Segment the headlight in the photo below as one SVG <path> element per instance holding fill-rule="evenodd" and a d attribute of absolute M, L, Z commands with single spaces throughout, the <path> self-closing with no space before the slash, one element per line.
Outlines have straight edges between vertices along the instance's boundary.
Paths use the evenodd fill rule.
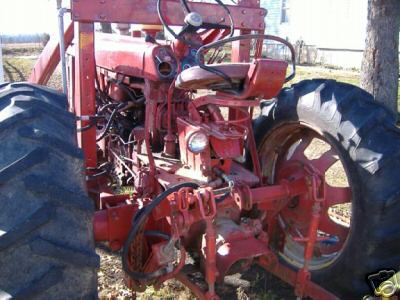
<path fill-rule="evenodd" d="M 192 133 L 189 137 L 187 143 L 189 150 L 194 153 L 199 153 L 203 151 L 208 145 L 208 139 L 207 135 L 200 131 L 199 131 Z"/>

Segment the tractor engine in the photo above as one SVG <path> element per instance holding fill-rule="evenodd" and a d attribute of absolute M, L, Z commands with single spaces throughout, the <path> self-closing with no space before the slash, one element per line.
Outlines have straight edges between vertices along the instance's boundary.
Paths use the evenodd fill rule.
<path fill-rule="evenodd" d="M 175 131 L 177 127 L 176 118 L 187 115 L 188 102 L 192 97 L 191 92 L 175 90 L 170 96 L 171 79 L 175 78 L 180 67 L 171 46 L 157 43 L 150 37 L 148 42 L 140 38 L 97 33 L 96 40 L 97 91 L 96 98 L 98 103 L 97 108 L 98 117 L 103 116 L 104 122 L 97 122 L 97 128 L 98 144 L 104 164 L 108 161 L 118 165 L 116 174 L 120 184 L 134 184 L 132 168 L 132 161 L 134 157 L 134 145 L 141 144 L 147 133 L 151 151 L 157 153 L 162 151 L 169 126 Z M 168 117 L 167 101 L 169 96 L 172 97 L 172 117 Z M 111 133 L 112 138 L 106 145 L 102 137 Z M 125 161 L 115 161 L 115 155 L 122 156 Z M 145 133 L 144 129 L 146 120 L 149 131 Z M 172 152 L 169 156 L 178 157 L 178 153 Z M 143 147 L 143 154 L 149 149 Z"/>

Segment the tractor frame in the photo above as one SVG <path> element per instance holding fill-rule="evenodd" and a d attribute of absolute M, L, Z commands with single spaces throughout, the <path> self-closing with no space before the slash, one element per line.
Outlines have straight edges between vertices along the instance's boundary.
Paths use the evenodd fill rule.
<path fill-rule="evenodd" d="M 245 210 L 256 204 L 271 216 L 278 213 L 290 199 L 304 193 L 311 195 L 314 204 L 309 234 L 304 237 L 305 249 L 304 258 L 305 264 L 299 271 L 295 271 L 282 263 L 278 257 L 267 245 L 270 237 L 266 234 L 254 239 L 254 232 L 260 230 L 261 224 L 243 224 L 242 237 L 232 237 L 230 255 L 225 258 L 217 256 L 216 232 L 212 221 L 217 212 L 214 194 L 210 186 L 192 194 L 185 190 L 173 193 L 174 211 L 176 217 L 173 223 L 176 227 L 173 234 L 177 236 L 185 234 L 185 229 L 200 220 L 205 223 L 204 272 L 207 288 L 203 290 L 189 279 L 180 266 L 173 271 L 159 277 L 154 284 L 158 286 L 164 281 L 170 278 L 175 278 L 187 286 L 199 299 L 218 299 L 215 290 L 215 283 L 221 280 L 230 267 L 238 260 L 243 260 L 248 264 L 255 263 L 294 287 L 297 297 L 309 296 L 315 299 L 338 299 L 333 295 L 312 281 L 307 263 L 311 258 L 314 245 L 317 239 L 317 231 L 323 199 L 321 197 L 320 179 L 316 176 L 311 175 L 292 181 L 283 181 L 278 184 L 250 186 L 246 184 L 237 187 L 228 208 L 232 203 Z M 77 118 L 77 128 L 83 128 L 90 125 L 91 117 L 96 115 L 96 87 L 95 32 L 95 22 L 161 25 L 154 1 L 129 0 L 72 0 L 70 12 L 73 21 L 65 28 L 64 41 L 66 49 L 72 45 L 74 50 L 68 62 L 68 97 L 70 101 L 70 110 L 74 112 Z M 94 234 L 96 241 L 108 241 L 111 249 L 117 250 L 122 248 L 130 231 L 131 221 L 138 209 L 134 195 L 115 195 L 101 178 L 93 178 L 93 171 L 98 165 L 95 127 L 78 133 L 78 143 L 84 152 L 87 171 L 87 185 L 89 193 L 96 202 L 99 210 L 95 214 L 93 221 Z M 249 152 L 254 172 L 239 170 L 238 177 L 248 177 L 260 182 L 265 180 L 262 176 L 251 124 L 254 107 L 259 105 L 260 99 L 246 100 L 234 100 L 218 94 L 214 96 L 205 96 L 195 99 L 192 103 L 191 110 L 204 105 L 223 105 L 229 108 L 229 122 L 240 123 L 247 128 Z M 239 0 L 237 5 L 228 5 L 235 22 L 235 29 L 238 35 L 249 34 L 253 32 L 264 34 L 266 10 L 261 8 L 258 0 Z M 29 81 L 45 85 L 60 61 L 60 50 L 58 42 L 49 42 L 35 66 Z M 171 171 L 178 166 L 170 165 L 166 171 L 153 156 L 150 149 L 147 156 L 136 154 L 150 166 L 145 189 L 160 192 L 158 181 L 164 181 L 171 185 L 179 184 L 182 179 Z M 190 3 L 193 10 L 205 16 L 205 21 L 230 25 L 224 12 L 218 5 L 207 3 Z M 180 10 L 178 1 L 165 0 L 162 9 L 170 25 L 177 26 L 183 25 L 184 15 Z M 232 43 L 232 62 L 250 62 L 250 40 L 239 40 Z M 158 243 L 152 251 L 157 254 L 148 264 L 149 271 L 163 262 L 169 254 L 166 244 Z M 193 169 L 202 167 L 204 160 L 181 147 L 181 156 L 186 156 Z M 133 132 L 145 145 L 149 145 L 149 122 L 144 127 Z M 154 220 L 166 218 L 170 212 L 168 207 L 163 207 L 155 212 Z M 197 130 L 194 125 L 180 121 L 177 126 L 188 135 L 190 131 Z M 226 154 L 226 144 L 217 139 L 213 142 L 215 148 L 220 148 L 221 153 Z M 147 86 L 149 95 L 153 93 L 149 98 L 157 98 L 159 93 L 154 86 Z M 139 290 L 143 288 L 139 283 L 128 280 L 130 287 Z M 196 211 L 189 211 L 186 203 L 198 203 Z M 150 104 L 146 109 L 146 118 L 150 118 L 152 113 Z M 171 93 L 168 89 L 162 88 L 161 93 Z M 209 42 L 219 37 L 210 35 Z M 120 45 L 122 41 L 115 38 L 116 45 Z M 258 43 L 258 50 L 262 50 L 262 43 Z M 173 117 L 168 109 L 168 120 Z M 115 57 L 116 61 L 127 57 Z M 220 127 L 216 131 L 224 131 Z M 237 146 L 233 142 L 232 149 Z M 241 114 L 241 109 L 247 112 Z M 224 204 L 217 209 L 223 209 Z M 186 256 L 183 250 L 181 255 Z"/>

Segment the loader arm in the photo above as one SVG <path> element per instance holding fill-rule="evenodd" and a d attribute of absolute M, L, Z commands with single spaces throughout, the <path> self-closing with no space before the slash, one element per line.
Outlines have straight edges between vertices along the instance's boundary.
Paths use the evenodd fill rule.
<path fill-rule="evenodd" d="M 46 45 L 43 51 L 36 62 L 28 81 L 34 83 L 42 85 L 46 85 L 57 66 L 60 61 L 60 50 L 59 43 L 57 39 L 51 39 Z M 67 27 L 64 33 L 65 49 L 71 44 L 74 36 L 74 26 L 73 22 L 70 22 Z"/>

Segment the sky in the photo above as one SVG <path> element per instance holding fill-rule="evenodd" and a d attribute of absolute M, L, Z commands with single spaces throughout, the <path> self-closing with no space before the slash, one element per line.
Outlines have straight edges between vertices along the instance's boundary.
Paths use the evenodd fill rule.
<path fill-rule="evenodd" d="M 0 0 L 0 34 L 19 34 L 42 33 L 46 32 L 53 35 L 57 33 L 57 23 L 58 25 L 57 17 L 56 0 Z"/>

